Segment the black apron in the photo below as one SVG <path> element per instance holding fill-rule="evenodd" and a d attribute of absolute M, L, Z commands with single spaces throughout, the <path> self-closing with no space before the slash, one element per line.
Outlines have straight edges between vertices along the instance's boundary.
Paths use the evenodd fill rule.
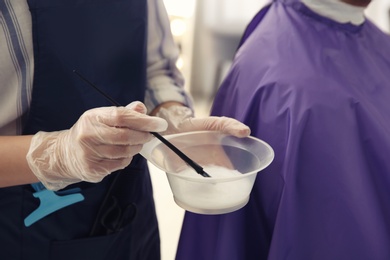
<path fill-rule="evenodd" d="M 27 0 L 32 14 L 35 69 L 31 108 L 25 123 L 24 134 L 33 134 L 39 131 L 53 131 L 71 128 L 83 112 L 94 107 L 111 106 L 104 98 L 74 74 L 73 69 L 77 70 L 125 106 L 132 101 L 144 99 L 146 72 L 146 45 L 147 11 L 146 0 Z M 59 210 L 40 220 L 29 227 L 24 227 L 23 219 L 38 207 L 40 201 L 33 197 L 34 189 L 29 185 L 18 186 L 0 189 L 0 259 L 123 259 L 160 259 L 159 237 L 150 178 L 145 160 L 139 156 L 135 156 L 130 166 L 120 172 L 113 173 L 98 184 L 82 183 L 72 185 L 68 188 L 80 187 L 85 200 Z"/>

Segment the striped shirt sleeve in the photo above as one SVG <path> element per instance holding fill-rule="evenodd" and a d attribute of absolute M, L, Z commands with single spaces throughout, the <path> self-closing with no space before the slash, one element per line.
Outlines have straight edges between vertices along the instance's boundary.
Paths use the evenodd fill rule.
<path fill-rule="evenodd" d="M 148 20 L 147 73 L 147 88 L 145 98 L 145 104 L 150 112 L 157 106 L 162 103 L 168 101 L 175 101 L 180 102 L 192 108 L 192 100 L 188 93 L 185 92 L 184 87 L 184 79 L 180 71 L 176 66 L 176 62 L 179 56 L 179 50 L 173 39 L 170 29 L 169 19 L 162 0 L 148 0 Z"/>
<path fill-rule="evenodd" d="M 0 0 L 0 112 L 0 135 L 12 135 L 21 133 L 22 126 L 21 117 L 28 111 L 31 97 L 33 74 L 33 63 L 32 58 L 33 54 L 31 28 L 31 17 L 26 0 Z"/>

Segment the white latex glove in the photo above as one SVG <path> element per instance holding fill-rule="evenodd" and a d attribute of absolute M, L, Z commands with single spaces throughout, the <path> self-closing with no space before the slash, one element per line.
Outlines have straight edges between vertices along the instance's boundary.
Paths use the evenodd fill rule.
<path fill-rule="evenodd" d="M 160 132 L 167 129 L 167 122 L 160 118 L 147 116 L 145 106 L 140 102 L 134 102 L 125 107 L 105 107 L 92 109 L 85 112 L 71 129 L 57 132 L 38 132 L 32 139 L 29 151 L 26 157 L 30 168 L 40 181 L 49 189 L 56 190 L 61 189 L 73 183 L 82 181 L 93 182 L 99 182 L 107 175 L 114 171 L 124 168 L 129 165 L 132 159 L 141 149 L 143 144 L 147 142 L 153 137 L 149 132 Z"/>
<path fill-rule="evenodd" d="M 202 118 L 195 118 L 190 108 L 183 106 L 176 105 L 166 108 L 162 107 L 155 115 L 164 119 L 168 122 L 168 129 L 161 134 L 171 134 L 184 132 L 197 131 L 207 130 L 214 131 L 218 131 L 227 134 L 233 135 L 239 137 L 246 137 L 250 135 L 250 128 L 244 124 L 232 118 L 224 117 L 217 117 L 213 116 Z"/>

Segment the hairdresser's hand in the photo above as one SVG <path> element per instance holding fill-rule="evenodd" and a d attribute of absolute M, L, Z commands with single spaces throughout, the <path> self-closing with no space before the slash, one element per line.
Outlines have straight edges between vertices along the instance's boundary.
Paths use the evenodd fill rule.
<path fill-rule="evenodd" d="M 160 118 L 147 116 L 145 106 L 140 102 L 134 102 L 125 107 L 105 107 L 88 110 L 83 114 L 71 129 L 57 132 L 39 132 L 33 137 L 27 157 L 30 168 L 37 177 L 48 189 L 57 190 L 73 183 L 82 181 L 93 182 L 99 182 L 107 175 L 114 171 L 124 168 L 130 164 L 132 157 L 140 151 L 143 144 L 149 141 L 153 136 L 148 132 L 160 132 L 166 130 L 167 122 Z"/>
<path fill-rule="evenodd" d="M 250 135 L 250 128 L 244 124 L 232 118 L 224 117 L 217 117 L 213 116 L 202 118 L 194 118 L 193 115 L 192 110 L 187 107 L 179 105 L 175 105 L 167 107 L 161 107 L 155 115 L 164 119 L 168 122 L 168 129 L 161 134 L 169 134 L 185 132 L 196 131 L 208 130 L 215 131 L 219 131 L 223 133 L 233 135 L 239 137 L 245 137 Z"/>

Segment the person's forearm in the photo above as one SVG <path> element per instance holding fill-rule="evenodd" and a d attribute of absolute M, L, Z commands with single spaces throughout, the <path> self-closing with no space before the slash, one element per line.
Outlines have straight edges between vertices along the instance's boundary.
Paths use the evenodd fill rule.
<path fill-rule="evenodd" d="M 0 187 L 5 187 L 32 183 L 39 181 L 31 171 L 26 160 L 26 155 L 28 151 L 30 144 L 32 136 L 0 136 Z"/>

